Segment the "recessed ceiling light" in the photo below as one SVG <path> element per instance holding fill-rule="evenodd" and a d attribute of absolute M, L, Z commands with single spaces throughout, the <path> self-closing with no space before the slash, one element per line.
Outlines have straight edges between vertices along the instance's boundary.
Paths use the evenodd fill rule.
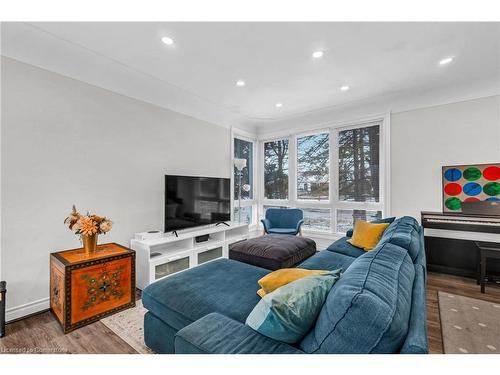
<path fill-rule="evenodd" d="M 238 80 L 236 83 L 237 86 L 241 87 L 245 86 L 245 81 L 241 80 Z"/>
<path fill-rule="evenodd" d="M 324 53 L 323 51 L 315 51 L 315 53 L 314 51 L 312 55 L 313 57 L 314 58 L 319 58 L 323 57 Z"/>
<path fill-rule="evenodd" d="M 281 103 L 277 103 L 274 105 L 278 108 L 282 107 L 284 105 Z"/>
<path fill-rule="evenodd" d="M 341 87 L 340 90 L 343 91 L 347 91 L 351 88 L 349 86 L 345 85 Z"/>
<path fill-rule="evenodd" d="M 162 37 L 161 40 L 164 44 L 169 45 L 173 45 L 174 42 L 172 38 L 168 37 L 164 36 L 166 37 Z"/>
<path fill-rule="evenodd" d="M 448 57 L 446 58 L 445 58 L 439 61 L 440 66 L 441 65 L 445 65 L 448 64 L 453 61 L 453 57 Z"/>

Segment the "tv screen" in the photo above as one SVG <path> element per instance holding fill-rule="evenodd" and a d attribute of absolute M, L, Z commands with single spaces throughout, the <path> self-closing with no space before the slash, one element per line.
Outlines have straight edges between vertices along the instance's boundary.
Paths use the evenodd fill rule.
<path fill-rule="evenodd" d="M 165 175 L 165 232 L 228 221 L 230 220 L 230 179 L 224 178 Z"/>

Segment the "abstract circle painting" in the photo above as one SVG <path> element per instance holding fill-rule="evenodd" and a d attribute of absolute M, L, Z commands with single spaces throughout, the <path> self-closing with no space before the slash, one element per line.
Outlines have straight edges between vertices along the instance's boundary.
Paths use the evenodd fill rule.
<path fill-rule="evenodd" d="M 500 201 L 500 163 L 495 163 L 491 164 L 459 165 L 442 167 L 442 178 L 443 212 L 460 212 L 465 204 L 471 202 L 481 202 L 485 201 L 494 202 Z"/>

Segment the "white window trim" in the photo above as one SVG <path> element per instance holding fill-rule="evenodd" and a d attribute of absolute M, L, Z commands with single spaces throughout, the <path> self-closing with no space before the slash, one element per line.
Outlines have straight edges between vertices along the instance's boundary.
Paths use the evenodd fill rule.
<path fill-rule="evenodd" d="M 263 206 L 279 206 L 317 209 L 321 208 L 330 209 L 330 228 L 329 232 L 311 229 L 303 230 L 316 236 L 338 237 L 345 234 L 337 232 L 337 210 L 344 209 L 361 209 L 371 211 L 381 211 L 384 218 L 391 215 L 390 195 L 390 111 L 389 113 L 371 116 L 352 121 L 344 122 L 328 123 L 305 131 L 274 133 L 270 137 L 258 136 L 258 157 L 254 169 L 258 170 L 259 180 L 255 180 L 259 185 L 258 206 L 258 218 L 263 217 Z M 338 147 L 331 147 L 338 144 L 338 132 L 344 130 L 365 127 L 372 123 L 380 125 L 380 135 L 379 142 L 380 148 L 379 183 L 379 202 L 353 202 L 339 201 L 338 170 Z M 326 132 L 329 133 L 330 148 L 329 195 L 329 201 L 297 200 L 297 160 L 296 156 L 297 138 Z M 264 143 L 288 138 L 289 144 L 289 200 L 264 199 Z"/>
<path fill-rule="evenodd" d="M 259 154 L 258 139 L 255 135 L 240 129 L 235 128 L 231 128 L 230 164 L 231 204 L 231 219 L 235 222 L 234 211 L 238 204 L 238 200 L 234 199 L 234 187 L 235 183 L 234 176 L 234 142 L 235 138 L 252 143 L 253 168 L 252 173 L 253 187 L 252 185 L 253 193 L 253 198 L 248 200 L 241 200 L 241 208 L 252 206 L 252 220 L 248 227 L 252 230 L 258 229 L 259 221 L 259 192 L 260 182 L 258 176 L 259 164 L 258 166 Z"/>

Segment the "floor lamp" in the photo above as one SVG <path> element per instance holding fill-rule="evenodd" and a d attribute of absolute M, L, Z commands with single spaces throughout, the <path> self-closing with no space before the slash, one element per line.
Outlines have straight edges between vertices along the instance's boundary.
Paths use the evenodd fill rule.
<path fill-rule="evenodd" d="M 234 165 L 235 167 L 238 171 L 239 182 L 238 183 L 238 199 L 239 203 L 238 208 L 238 222 L 241 223 L 241 197 L 242 187 L 241 182 L 242 184 L 243 169 L 246 167 L 247 163 L 247 159 L 235 158 L 234 161 Z"/>

